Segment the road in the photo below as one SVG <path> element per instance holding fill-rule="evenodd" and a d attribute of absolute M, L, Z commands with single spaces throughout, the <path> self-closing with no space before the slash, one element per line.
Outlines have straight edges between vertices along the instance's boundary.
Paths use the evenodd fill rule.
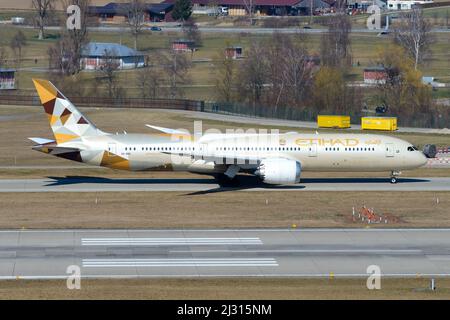
<path fill-rule="evenodd" d="M 252 191 L 450 191 L 450 178 L 400 178 L 397 184 L 390 184 L 388 178 L 305 178 L 298 185 L 272 186 L 259 183 L 255 177 L 247 176 L 239 177 L 239 184 L 234 186 L 221 187 L 212 179 L 207 178 L 179 179 L 144 178 L 140 179 L 127 178 L 79 177 L 50 177 L 46 179 L 0 179 L 0 192 L 118 192 L 125 191 L 129 192 L 174 191 L 201 193 L 209 193 L 233 190 Z"/>
<path fill-rule="evenodd" d="M 209 27 L 199 26 L 198 28 L 201 33 L 236 33 L 263 34 L 282 33 L 293 34 L 298 33 L 319 34 L 328 32 L 328 28 L 313 28 L 309 29 L 299 28 L 273 28 L 251 27 Z M 125 33 L 129 32 L 129 28 L 118 26 L 99 26 L 97 27 L 88 27 L 88 30 L 94 32 L 106 32 Z M 370 30 L 366 28 L 352 28 L 350 32 L 353 33 L 378 34 L 385 29 L 375 30 Z M 177 26 L 163 26 L 161 32 L 182 32 L 182 28 Z M 435 28 L 430 31 L 436 33 L 449 33 L 450 29 L 442 28 Z M 62 27 L 56 26 L 47 26 L 45 30 L 58 30 Z M 31 26 L 22 25 L 14 27 L 21 28 L 35 28 Z M 150 30 L 151 26 L 146 29 Z M 157 33 L 159 31 L 152 31 Z"/>
<path fill-rule="evenodd" d="M 49 279 L 66 277 L 67 266 L 74 265 L 80 266 L 82 277 L 199 277 L 234 276 L 281 277 L 285 276 L 304 277 L 342 276 L 366 276 L 367 267 L 374 264 L 379 266 L 383 275 L 404 277 L 422 275 L 450 276 L 450 229 L 310 229 L 298 230 L 270 229 L 240 230 L 72 230 L 0 231 L 0 279 L 31 278 Z"/>
<path fill-rule="evenodd" d="M 253 117 L 238 115 L 216 113 L 192 111 L 169 110 L 170 112 L 182 114 L 187 118 L 208 120 L 229 122 L 246 124 L 247 125 L 251 124 L 257 126 L 276 126 L 296 128 L 306 128 L 317 129 L 320 133 L 321 129 L 317 127 L 317 122 L 311 121 L 300 121 L 277 119 L 271 118 Z M 396 132 L 415 133 L 438 134 L 450 134 L 450 129 L 437 129 L 429 128 L 407 127 L 399 127 Z M 357 130 L 361 130 L 361 126 L 356 124 L 352 124 L 350 129 Z M 388 135 L 392 132 L 382 131 L 381 130 L 380 134 Z"/>

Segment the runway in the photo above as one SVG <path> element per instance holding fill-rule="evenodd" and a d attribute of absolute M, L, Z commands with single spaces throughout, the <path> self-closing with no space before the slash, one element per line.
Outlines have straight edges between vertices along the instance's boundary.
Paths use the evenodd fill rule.
<path fill-rule="evenodd" d="M 367 266 L 372 265 L 380 266 L 382 275 L 405 277 L 421 275 L 426 276 L 450 276 L 450 229 L 306 229 L 300 230 L 270 229 L 240 230 L 70 230 L 0 231 L 0 279 L 55 279 L 68 277 L 67 268 L 74 265 L 79 267 L 83 278 L 121 277 L 126 278 L 152 277 L 327 277 L 331 275 L 338 277 L 367 277 Z"/>
<path fill-rule="evenodd" d="M 139 192 L 170 191 L 204 193 L 235 190 L 250 191 L 450 191 L 450 178 L 400 178 L 397 184 L 390 184 L 388 178 L 304 178 L 298 185 L 278 186 L 272 186 L 259 183 L 254 177 L 242 176 L 236 186 L 221 187 L 212 179 L 130 179 L 91 177 L 51 177 L 44 179 L 0 179 L 0 192 L 120 192 L 124 191 Z"/>

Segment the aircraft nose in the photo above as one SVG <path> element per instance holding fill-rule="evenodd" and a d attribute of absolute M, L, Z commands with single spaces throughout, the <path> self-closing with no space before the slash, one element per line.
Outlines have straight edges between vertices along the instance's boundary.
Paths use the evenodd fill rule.
<path fill-rule="evenodd" d="M 422 152 L 418 152 L 417 155 L 417 161 L 419 166 L 424 166 L 426 163 L 427 165 L 428 159 Z"/>

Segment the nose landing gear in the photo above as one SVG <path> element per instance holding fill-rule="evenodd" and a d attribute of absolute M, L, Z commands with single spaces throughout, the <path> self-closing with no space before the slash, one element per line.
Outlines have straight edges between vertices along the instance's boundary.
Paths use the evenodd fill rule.
<path fill-rule="evenodd" d="M 392 184 L 396 184 L 397 182 L 397 177 L 402 173 L 399 171 L 391 171 L 390 183 Z"/>

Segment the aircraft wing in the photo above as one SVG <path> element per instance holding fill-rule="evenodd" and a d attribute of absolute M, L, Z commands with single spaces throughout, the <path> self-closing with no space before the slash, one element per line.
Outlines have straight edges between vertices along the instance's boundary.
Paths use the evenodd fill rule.
<path fill-rule="evenodd" d="M 28 138 L 28 139 L 34 142 L 39 145 L 49 144 L 51 143 L 55 143 L 55 140 L 48 139 L 44 138 L 35 137 L 32 137 Z"/>
<path fill-rule="evenodd" d="M 147 127 L 160 131 L 164 133 L 171 134 L 183 134 L 183 135 L 187 134 L 187 132 L 180 130 L 173 129 L 169 128 L 162 127 L 146 124 Z"/>

